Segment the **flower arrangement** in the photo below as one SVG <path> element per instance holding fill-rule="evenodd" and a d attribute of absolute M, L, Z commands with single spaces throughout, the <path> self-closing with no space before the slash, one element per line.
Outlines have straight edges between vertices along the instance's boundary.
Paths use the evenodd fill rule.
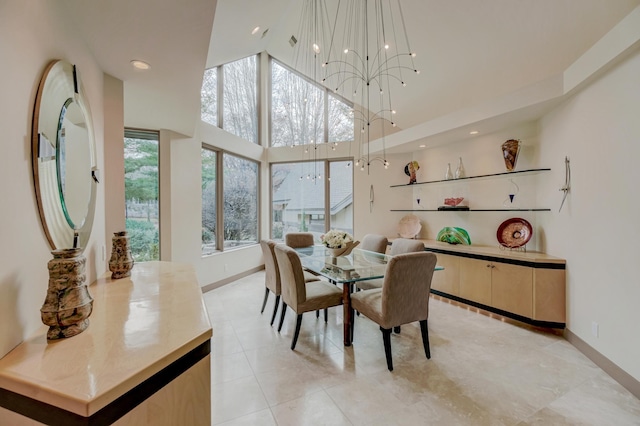
<path fill-rule="evenodd" d="M 344 231 L 333 229 L 321 236 L 321 240 L 322 244 L 329 248 L 341 248 L 346 244 L 354 241 L 352 235 Z"/>

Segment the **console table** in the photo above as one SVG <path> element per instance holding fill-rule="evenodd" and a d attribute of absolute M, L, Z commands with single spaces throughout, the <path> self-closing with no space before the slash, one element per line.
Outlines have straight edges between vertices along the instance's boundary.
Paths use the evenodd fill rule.
<path fill-rule="evenodd" d="M 211 425 L 210 379 L 210 341 L 212 330 L 193 267 L 189 265 L 166 262 L 148 262 L 134 265 L 131 277 L 111 281 L 109 272 L 88 287 L 94 301 L 89 328 L 77 336 L 56 341 L 47 341 L 45 325 L 0 360 L 0 424 L 23 425 L 43 424 L 58 425 L 173 425 L 178 424 Z"/>

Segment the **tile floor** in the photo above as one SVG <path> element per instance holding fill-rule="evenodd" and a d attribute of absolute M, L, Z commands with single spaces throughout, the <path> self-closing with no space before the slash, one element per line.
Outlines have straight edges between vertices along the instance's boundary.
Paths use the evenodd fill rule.
<path fill-rule="evenodd" d="M 305 314 L 296 350 L 289 350 L 296 316 L 289 310 L 281 333 L 269 325 L 275 296 L 270 295 L 264 314 L 259 313 L 264 293 L 264 271 L 203 294 L 213 327 L 212 352 L 212 424 L 217 425 L 548 425 L 640 425 L 640 401 L 601 370 L 558 334 L 481 313 L 436 297 L 430 300 L 429 329 L 432 359 L 424 357 L 418 323 L 403 326 L 401 335 L 392 335 L 394 372 L 387 371 L 381 335 L 377 325 L 361 316 L 356 319 L 354 345 L 346 348 L 342 343 L 342 308 L 330 308 L 328 325 L 312 313 Z"/>

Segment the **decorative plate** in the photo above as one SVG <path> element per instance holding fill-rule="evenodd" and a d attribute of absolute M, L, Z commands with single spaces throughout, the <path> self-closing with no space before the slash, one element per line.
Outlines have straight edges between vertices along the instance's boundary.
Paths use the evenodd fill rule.
<path fill-rule="evenodd" d="M 408 214 L 401 219 L 398 226 L 398 234 L 403 238 L 412 238 L 416 237 L 419 233 L 421 229 L 421 225 L 420 220 L 417 216 L 412 214 Z"/>
<path fill-rule="evenodd" d="M 520 218 L 511 218 L 503 222 L 497 229 L 497 241 L 503 246 L 509 248 L 516 248 L 521 247 L 528 243 L 532 236 L 532 226 L 527 220 Z"/>

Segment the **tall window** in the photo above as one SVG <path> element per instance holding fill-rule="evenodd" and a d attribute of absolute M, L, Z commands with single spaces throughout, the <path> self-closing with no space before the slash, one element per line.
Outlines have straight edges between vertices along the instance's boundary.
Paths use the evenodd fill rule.
<path fill-rule="evenodd" d="M 352 167 L 347 167 L 348 161 L 308 162 L 272 164 L 271 169 L 272 193 L 272 225 L 271 234 L 273 239 L 282 240 L 288 232 L 312 232 L 318 241 L 320 236 L 330 228 L 337 228 L 353 233 Z M 326 179 L 326 172 L 327 168 L 330 174 L 330 180 Z M 327 200 L 325 184 L 329 189 L 329 196 Z"/>
<path fill-rule="evenodd" d="M 218 71 L 217 67 L 205 70 L 201 92 L 201 120 L 218 127 L 218 113 L 217 92 L 218 88 L 217 83 L 217 75 Z"/>
<path fill-rule="evenodd" d="M 130 237 L 130 245 L 133 257 L 137 261 L 159 260 L 160 255 L 159 238 L 159 162 L 158 145 L 159 136 L 157 132 L 125 129 L 124 142 L 125 187 L 126 229 Z"/>
<path fill-rule="evenodd" d="M 223 213 L 224 231 L 224 249 L 258 243 L 258 163 L 225 153 L 223 157 L 224 168 L 223 179 L 223 189 L 224 209 Z"/>
<path fill-rule="evenodd" d="M 254 143 L 258 143 L 258 115 L 257 104 L 258 78 L 256 56 L 251 56 L 222 66 L 223 74 L 223 117 L 222 128 L 227 131 Z"/>
<path fill-rule="evenodd" d="M 272 60 L 271 65 L 271 146 L 287 146 L 316 143 L 349 141 L 353 140 L 354 122 L 351 105 L 334 95 L 328 93 L 327 89 L 306 79 L 297 73 Z"/>
<path fill-rule="evenodd" d="M 207 255 L 211 254 L 217 250 L 217 236 L 216 232 L 217 218 L 217 201 L 216 197 L 217 191 L 217 181 L 216 170 L 217 152 L 211 149 L 203 147 L 202 150 L 202 255 Z"/>

